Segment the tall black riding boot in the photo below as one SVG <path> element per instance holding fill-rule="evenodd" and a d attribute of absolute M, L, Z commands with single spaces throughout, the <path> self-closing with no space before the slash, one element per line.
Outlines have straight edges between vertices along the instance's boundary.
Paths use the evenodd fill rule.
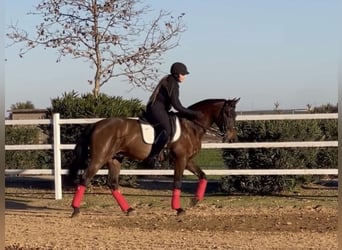
<path fill-rule="evenodd" d="M 159 155 L 162 150 L 166 144 L 168 140 L 168 135 L 167 137 L 166 131 L 162 131 L 157 137 L 155 141 L 152 145 L 151 151 L 149 155 L 145 160 L 145 164 L 147 167 L 160 168 L 162 165 L 159 160 Z"/>

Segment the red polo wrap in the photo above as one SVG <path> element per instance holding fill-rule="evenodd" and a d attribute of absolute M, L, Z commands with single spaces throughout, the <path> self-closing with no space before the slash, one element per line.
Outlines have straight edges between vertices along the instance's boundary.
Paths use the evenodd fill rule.
<path fill-rule="evenodd" d="M 200 181 L 199 181 L 197 190 L 196 195 L 196 199 L 200 201 L 201 200 L 203 200 L 207 184 L 207 180 L 205 179 L 200 179 Z"/>
<path fill-rule="evenodd" d="M 74 197 L 72 203 L 72 207 L 77 208 L 79 208 L 85 191 L 86 190 L 86 186 L 80 185 L 78 185 L 76 189 Z"/>
<path fill-rule="evenodd" d="M 120 192 L 119 190 L 112 190 L 112 194 L 113 196 L 116 200 L 120 207 L 123 212 L 127 212 L 127 211 L 130 207 L 128 203 Z"/>
<path fill-rule="evenodd" d="M 172 199 L 172 209 L 176 210 L 180 208 L 181 207 L 180 204 L 180 198 L 181 190 L 179 189 L 175 189 L 173 190 Z"/>

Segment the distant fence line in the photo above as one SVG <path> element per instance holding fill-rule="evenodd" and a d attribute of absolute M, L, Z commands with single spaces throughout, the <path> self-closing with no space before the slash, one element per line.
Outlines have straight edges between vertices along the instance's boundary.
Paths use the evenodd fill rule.
<path fill-rule="evenodd" d="M 5 145 L 5 150 L 53 150 L 54 154 L 54 169 L 5 169 L 5 175 L 54 175 L 55 189 L 55 199 L 62 199 L 62 175 L 67 174 L 67 169 L 62 169 L 61 162 L 61 150 L 70 150 L 74 148 L 75 144 L 60 144 L 61 137 L 60 128 L 62 124 L 87 124 L 96 122 L 104 118 L 96 118 L 60 119 L 60 114 L 56 113 L 51 119 L 23 120 L 5 120 L 5 125 L 38 125 L 45 124 L 53 126 L 53 144 L 10 145 Z M 338 175 L 338 168 L 334 169 L 239 169 L 223 169 L 217 170 L 213 169 L 203 170 L 207 175 Z M 338 147 L 338 141 L 299 141 L 297 142 L 264 142 L 242 143 L 202 143 L 202 148 L 206 149 L 223 148 L 274 148 L 297 147 Z M 294 120 L 317 119 L 338 119 L 338 113 L 326 113 L 322 114 L 291 114 L 241 115 L 237 116 L 237 121 L 274 120 Z M 173 170 L 157 170 L 147 169 L 143 170 L 133 169 L 122 169 L 119 174 L 126 175 L 173 175 Z M 108 174 L 108 170 L 101 170 L 96 174 L 103 175 Z M 191 175 L 190 171 L 185 171 L 184 175 Z"/>

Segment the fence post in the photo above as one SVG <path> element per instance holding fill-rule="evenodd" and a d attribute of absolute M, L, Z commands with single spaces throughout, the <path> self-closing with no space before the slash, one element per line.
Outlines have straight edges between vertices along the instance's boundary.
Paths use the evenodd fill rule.
<path fill-rule="evenodd" d="M 61 135 L 60 130 L 60 114 L 58 113 L 54 113 L 53 116 L 53 140 L 54 160 L 54 173 L 55 193 L 55 200 L 62 199 L 62 179 L 61 162 L 61 158 L 60 139 Z"/>

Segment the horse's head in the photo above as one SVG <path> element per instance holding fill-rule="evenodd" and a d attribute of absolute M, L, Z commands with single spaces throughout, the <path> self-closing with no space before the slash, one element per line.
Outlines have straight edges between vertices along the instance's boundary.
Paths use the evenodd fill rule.
<path fill-rule="evenodd" d="M 237 141 L 237 133 L 235 125 L 236 113 L 235 111 L 236 105 L 241 98 L 228 99 L 230 100 L 222 99 L 209 99 L 203 100 L 190 106 L 189 108 L 197 111 L 201 111 L 203 115 L 201 119 L 196 120 L 196 124 L 201 126 L 205 130 L 210 129 L 213 123 L 215 123 L 221 132 L 214 131 L 214 132 L 223 136 L 223 142 L 232 142 Z M 215 128 L 211 131 L 216 130 Z"/>
<path fill-rule="evenodd" d="M 221 133 L 223 133 L 223 142 L 233 142 L 237 141 L 237 133 L 235 125 L 236 114 L 235 110 L 237 102 L 241 99 L 239 98 L 235 98 L 231 100 L 225 100 L 215 122 L 219 128 Z"/>

